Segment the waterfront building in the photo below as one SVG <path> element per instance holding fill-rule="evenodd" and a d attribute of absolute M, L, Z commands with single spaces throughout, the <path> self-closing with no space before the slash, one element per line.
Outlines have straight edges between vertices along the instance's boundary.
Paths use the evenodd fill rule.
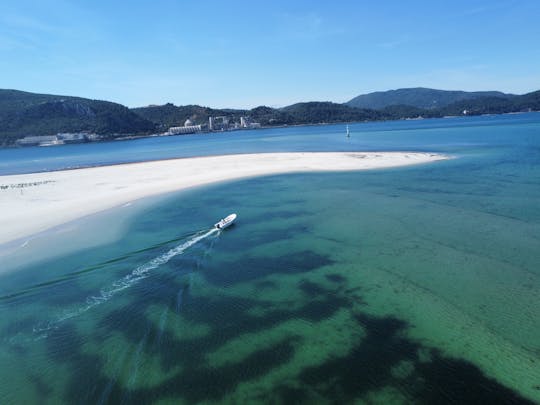
<path fill-rule="evenodd" d="M 57 138 L 65 143 L 82 143 L 87 141 L 88 140 L 87 135 L 88 134 L 80 132 L 78 133 L 59 133 L 57 134 Z"/>
<path fill-rule="evenodd" d="M 43 146 L 63 144 L 63 141 L 59 140 L 56 135 L 51 135 L 49 136 L 26 136 L 23 138 L 16 141 L 17 146 Z"/>
<path fill-rule="evenodd" d="M 176 127 L 171 127 L 166 134 L 167 135 L 171 135 L 190 134 L 197 133 L 202 131 L 202 126 L 200 125 L 187 125 L 189 126 L 184 125 L 186 126 Z"/>

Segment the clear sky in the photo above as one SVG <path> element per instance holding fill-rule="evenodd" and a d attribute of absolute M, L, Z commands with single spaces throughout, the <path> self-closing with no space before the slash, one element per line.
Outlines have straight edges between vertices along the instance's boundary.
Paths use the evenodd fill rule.
<path fill-rule="evenodd" d="M 178 105 L 197 104 L 214 107 L 252 108 L 259 105 L 282 106 L 301 101 L 324 101 L 345 102 L 357 95 L 373 91 L 422 86 L 442 89 L 479 90 L 498 90 L 520 94 L 540 89 L 540 0 L 445 1 L 441 0 L 318 1 L 288 0 L 257 1 L 159 0 L 2 0 L 0 15 L 0 88 L 110 100 L 132 107 L 170 102 Z"/>

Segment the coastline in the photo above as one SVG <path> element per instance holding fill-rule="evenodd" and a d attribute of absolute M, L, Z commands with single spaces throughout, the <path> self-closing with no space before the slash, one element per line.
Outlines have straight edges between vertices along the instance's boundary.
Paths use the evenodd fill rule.
<path fill-rule="evenodd" d="M 268 153 L 229 155 L 173 159 L 47 172 L 0 176 L 0 209 L 4 214 L 0 221 L 0 245 L 10 243 L 82 217 L 128 203 L 142 198 L 219 182 L 259 176 L 301 172 L 350 171 L 388 168 L 433 162 L 449 158 L 441 154 L 410 152 L 306 152 L 302 153 Z"/>

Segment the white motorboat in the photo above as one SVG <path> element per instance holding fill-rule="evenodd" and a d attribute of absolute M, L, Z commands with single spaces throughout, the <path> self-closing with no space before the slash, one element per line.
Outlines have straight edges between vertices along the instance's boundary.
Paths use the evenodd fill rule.
<path fill-rule="evenodd" d="M 214 227 L 221 230 L 222 229 L 224 229 L 231 225 L 233 223 L 237 216 L 235 213 L 234 213 L 222 219 L 214 225 Z"/>

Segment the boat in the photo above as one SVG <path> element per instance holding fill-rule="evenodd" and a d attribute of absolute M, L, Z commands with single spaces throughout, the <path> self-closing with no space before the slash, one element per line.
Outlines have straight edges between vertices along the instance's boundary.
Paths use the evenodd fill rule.
<path fill-rule="evenodd" d="M 233 213 L 222 219 L 214 225 L 214 227 L 220 230 L 224 229 L 228 227 L 233 223 L 237 216 L 235 213 Z"/>

